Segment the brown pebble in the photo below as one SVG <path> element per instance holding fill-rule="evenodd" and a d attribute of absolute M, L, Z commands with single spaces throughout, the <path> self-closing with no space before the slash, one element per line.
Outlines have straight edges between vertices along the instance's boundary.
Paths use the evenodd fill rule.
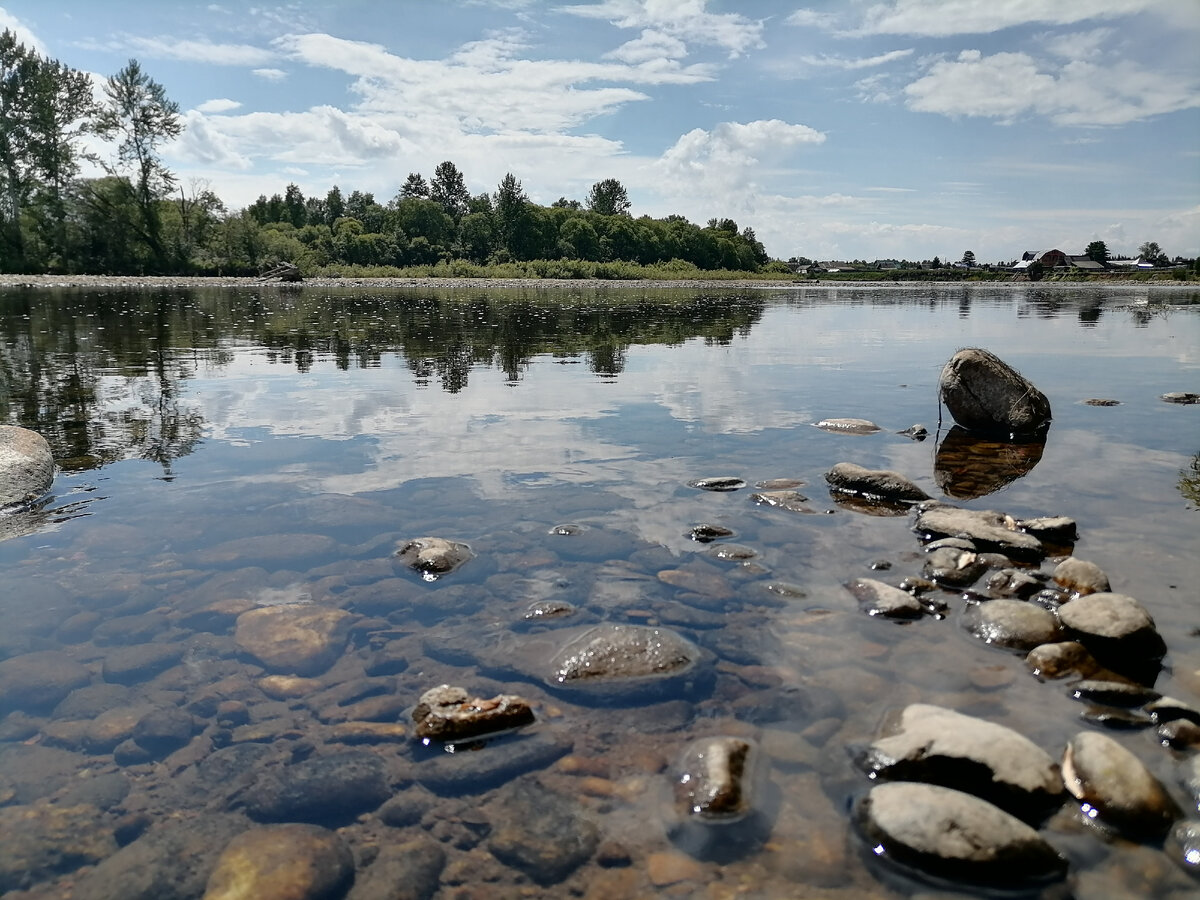
<path fill-rule="evenodd" d="M 663 887 L 683 881 L 701 881 L 706 878 L 708 871 L 707 867 L 686 854 L 672 851 L 663 851 L 649 854 L 646 861 L 647 875 L 656 887 Z"/>

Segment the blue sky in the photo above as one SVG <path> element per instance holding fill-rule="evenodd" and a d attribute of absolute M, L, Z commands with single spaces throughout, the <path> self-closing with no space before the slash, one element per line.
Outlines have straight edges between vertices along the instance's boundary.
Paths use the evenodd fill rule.
<path fill-rule="evenodd" d="M 493 191 L 506 172 L 513 172 L 536 202 L 585 197 L 592 182 L 615 176 L 628 188 L 634 215 L 682 214 L 697 222 L 724 215 L 754 229 L 772 255 L 843 259 L 959 257 L 970 248 L 981 261 L 1011 260 L 1026 249 L 1057 247 L 1071 253 L 1100 238 L 1115 252 L 1134 253 L 1141 242 L 1154 239 L 1171 255 L 1200 255 L 1200 2 L 1193 0 L 873 0 L 826 2 L 687 0 L 348 0 L 253 4 L 116 0 L 0 0 L 0 24 L 54 58 L 102 78 L 135 56 L 181 108 L 188 128 L 164 156 L 185 185 L 206 183 L 234 209 L 295 182 L 307 194 L 323 194 L 334 184 L 390 200 L 410 171 L 430 176 L 439 161 L 455 161 L 472 192 Z"/>

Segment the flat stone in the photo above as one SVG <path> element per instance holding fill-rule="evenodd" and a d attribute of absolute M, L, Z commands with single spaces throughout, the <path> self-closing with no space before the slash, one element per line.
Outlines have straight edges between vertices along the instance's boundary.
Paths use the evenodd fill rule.
<path fill-rule="evenodd" d="M 203 900 L 330 900 L 341 895 L 354 877 L 354 861 L 349 849 L 336 833 L 313 825 L 285 824 L 250 829 L 234 838 L 223 850 L 208 880 Z"/>
<path fill-rule="evenodd" d="M 546 768 L 573 749 L 574 741 L 569 735 L 558 732 L 538 732 L 531 734 L 514 734 L 486 741 L 486 745 L 471 752 L 442 753 L 417 763 L 412 770 L 413 777 L 420 784 L 439 794 L 456 795 L 483 793 L 521 774 Z"/>
<path fill-rule="evenodd" d="M 924 781 L 977 795 L 1024 819 L 1036 820 L 1063 800 L 1063 785 L 1058 766 L 1045 751 L 1019 733 L 1003 726 L 927 703 L 908 705 L 886 735 L 875 740 L 856 756 L 856 763 L 869 774 L 882 779 Z"/>
<path fill-rule="evenodd" d="M 1009 649 L 1029 651 L 1041 645 L 1058 641 L 1063 636 L 1061 626 L 1053 614 L 1039 606 L 1025 601 L 1008 599 L 998 599 L 971 605 L 965 611 L 962 618 L 963 625 L 971 634 L 992 645 Z"/>
<path fill-rule="evenodd" d="M 235 635 L 237 645 L 271 671 L 284 674 L 315 675 L 327 670 L 344 651 L 349 633 L 356 617 L 344 610 L 307 605 L 280 605 L 251 610 L 238 617 Z"/>
<path fill-rule="evenodd" d="M 599 625 L 587 629 L 560 650 L 550 662 L 549 683 L 569 688 L 632 680 L 661 678 L 685 673 L 694 666 L 701 655 L 695 645 L 670 629 L 631 625 Z"/>
<path fill-rule="evenodd" d="M 744 480 L 736 476 L 710 476 L 687 482 L 689 486 L 697 489 L 715 492 L 729 492 L 741 489 L 748 485 Z"/>
<path fill-rule="evenodd" d="M 1043 545 L 1032 535 L 1018 530 L 1016 521 L 1002 513 L 990 510 L 974 511 L 931 502 L 918 507 L 918 514 L 912 530 L 928 541 L 938 537 L 964 536 L 972 540 L 980 551 L 994 551 L 1016 559 L 1040 560 L 1044 553 Z"/>
<path fill-rule="evenodd" d="M 1122 707 L 1135 707 L 1142 706 L 1160 698 L 1160 693 L 1142 685 L 1121 681 L 1114 681 L 1101 678 L 1087 678 L 1074 683 L 1069 687 L 1072 698 L 1086 702 Z"/>
<path fill-rule="evenodd" d="M 0 714 L 15 710 L 30 712 L 42 712 L 53 708 L 62 701 L 74 690 L 88 684 L 92 680 L 89 671 L 65 653 L 51 650 L 26 653 L 0 661 Z"/>
<path fill-rule="evenodd" d="M 1040 541 L 1063 545 L 1074 543 L 1078 535 L 1076 521 L 1070 517 L 1062 516 L 1037 517 L 1020 521 L 1019 526 L 1021 530 L 1033 535 Z"/>
<path fill-rule="evenodd" d="M 1091 562 L 1069 557 L 1055 567 L 1052 577 L 1054 581 L 1066 590 L 1078 596 L 1110 591 L 1109 579 L 1100 567 Z"/>
<path fill-rule="evenodd" d="M 0 892 L 20 890 L 51 876 L 72 872 L 82 866 L 97 862 L 118 850 L 115 838 L 96 807 L 86 804 L 71 806 L 55 806 L 39 803 L 31 806 L 8 806 L 0 808 L 0 834 L 4 835 L 3 850 L 0 854 Z"/>
<path fill-rule="evenodd" d="M 929 499 L 929 495 L 908 478 L 892 470 L 870 470 L 852 463 L 840 462 L 827 472 L 824 477 L 831 489 L 873 498 L 904 502 L 917 502 Z"/>
<path fill-rule="evenodd" d="M 251 818 L 265 822 L 296 821 L 333 826 L 344 824 L 361 813 L 375 809 L 389 797 L 391 792 L 383 759 L 370 751 L 349 750 L 325 756 L 315 757 L 272 771 L 246 791 L 243 801 Z"/>
<path fill-rule="evenodd" d="M 859 418 L 827 418 L 814 423 L 817 428 L 830 432 L 863 435 L 873 434 L 882 431 L 880 427 L 871 421 Z"/>
<path fill-rule="evenodd" d="M 424 692 L 412 714 L 418 738 L 447 742 L 460 741 L 533 723 L 535 718 L 529 702 L 515 695 L 499 695 L 491 699 L 471 698 L 466 690 L 448 685 L 442 685 Z"/>
<path fill-rule="evenodd" d="M 346 900 L 429 900 L 439 891 L 441 874 L 446 862 L 445 852 L 437 842 L 427 837 L 420 837 L 397 844 L 387 843 L 380 850 L 378 855 L 366 870 L 359 874 Z"/>
<path fill-rule="evenodd" d="M 535 781 L 514 783 L 504 788 L 486 811 L 492 828 L 487 847 L 498 860 L 519 870 L 541 886 L 560 882 L 591 857 L 599 843 L 599 831 L 578 801 L 546 789 Z"/>
<path fill-rule="evenodd" d="M 966 348 L 955 353 L 944 367 L 939 379 L 939 395 L 956 422 L 968 430 L 1015 435 L 1028 435 L 1044 431 L 1050 425 L 1051 411 L 1049 401 L 1031 382 L 994 354 L 981 348 Z"/>
<path fill-rule="evenodd" d="M 1068 791 L 1082 802 L 1084 813 L 1134 839 L 1161 837 L 1183 813 L 1160 783 L 1132 753 L 1107 735 L 1091 731 L 1078 733 L 1068 744 L 1062 762 L 1063 779 Z"/>
<path fill-rule="evenodd" d="M 0 507 L 30 502 L 45 494 L 52 487 L 54 472 L 54 460 L 52 450 L 46 439 L 36 432 L 18 426 L 0 425 Z"/>
<path fill-rule="evenodd" d="M 751 494 L 750 498 L 755 504 L 765 505 L 799 513 L 815 513 L 814 509 L 808 505 L 808 498 L 794 490 L 777 490 L 773 491 L 762 491 Z"/>
<path fill-rule="evenodd" d="M 874 579 L 858 578 L 847 583 L 846 588 L 857 598 L 861 610 L 869 615 L 900 619 L 913 619 L 920 618 L 924 611 L 919 601 L 910 593 Z"/>
<path fill-rule="evenodd" d="M 1191 392 L 1169 392 L 1160 396 L 1162 400 L 1169 403 L 1188 405 L 1200 403 L 1200 394 Z"/>
<path fill-rule="evenodd" d="M 986 581 L 986 587 L 989 593 L 995 596 L 1024 599 L 1028 599 L 1044 587 L 1044 582 L 1037 577 L 1024 570 L 1012 568 L 1004 568 L 993 573 Z"/>
<path fill-rule="evenodd" d="M 874 786 L 857 806 L 854 817 L 857 826 L 875 853 L 932 874 L 990 887 L 1018 886 L 1062 878 L 1067 871 L 1067 862 L 1029 825 L 975 796 L 932 784 L 898 782 Z"/>
<path fill-rule="evenodd" d="M 686 535 L 693 540 L 702 543 L 707 543 L 720 539 L 734 536 L 734 531 L 724 526 L 710 523 L 701 523 L 692 527 Z"/>
<path fill-rule="evenodd" d="M 1168 722 L 1183 719 L 1200 725 L 1200 710 L 1190 704 L 1172 697 L 1160 697 L 1147 704 L 1145 708 L 1156 724 L 1164 724 Z"/>

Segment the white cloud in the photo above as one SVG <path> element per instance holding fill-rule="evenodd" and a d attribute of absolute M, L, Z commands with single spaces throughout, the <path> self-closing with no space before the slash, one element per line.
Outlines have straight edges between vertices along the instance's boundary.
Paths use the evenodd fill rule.
<path fill-rule="evenodd" d="M 622 62 L 634 64 L 663 59 L 678 59 L 687 55 L 687 45 L 677 38 L 661 32 L 648 29 L 643 31 L 640 38 L 627 42 L 615 50 L 605 54 L 605 58 L 615 59 Z"/>
<path fill-rule="evenodd" d="M 1104 65 L 1075 60 L 1050 71 L 1025 52 L 1004 52 L 985 57 L 977 50 L 965 50 L 955 59 L 934 62 L 926 75 L 906 86 L 907 105 L 914 110 L 952 116 L 991 117 L 1008 123 L 1025 114 L 1044 116 L 1059 124 L 1078 126 L 1120 125 L 1181 110 L 1200 107 L 1200 87 L 1194 82 L 1147 70 L 1127 59 Z"/>
<path fill-rule="evenodd" d="M 749 50 L 763 47 L 763 21 L 749 19 L 739 13 L 713 13 L 707 11 L 707 0 L 603 0 L 595 4 L 562 6 L 559 11 L 578 16 L 604 20 L 619 28 L 651 29 L 677 38 L 682 41 L 720 47 L 729 51 L 730 57 L 736 57 Z"/>
<path fill-rule="evenodd" d="M 109 51 L 131 52 L 145 57 L 193 62 L 215 65 L 242 66 L 259 66 L 276 59 L 277 55 L 271 50 L 247 44 L 230 44 L 216 43 L 205 40 L 189 40 L 166 36 L 146 37 L 128 34 L 105 42 L 89 42 L 87 47 Z"/>
<path fill-rule="evenodd" d="M 1170 5 L 1187 6 L 1191 0 L 1098 0 L 1083 2 L 1044 2 L 1040 0 L 893 0 L 893 2 L 876 4 L 867 9 L 856 34 L 899 34 L 933 37 L 994 32 L 1011 27 L 1028 24 L 1067 25 L 1098 19 L 1110 19 L 1141 14 L 1155 10 L 1170 13 Z"/>
<path fill-rule="evenodd" d="M 839 18 L 834 14 L 806 8 L 802 8 L 793 12 L 784 20 L 785 24 L 800 27 L 809 27 L 832 30 Z"/>
<path fill-rule="evenodd" d="M 277 82 L 284 80 L 287 76 L 286 72 L 280 69 L 274 68 L 257 68 L 251 70 L 251 74 L 268 81 Z"/>
<path fill-rule="evenodd" d="M 45 46 L 38 38 L 34 32 L 19 19 L 0 6 L 0 31 L 7 30 L 13 32 L 19 43 L 23 44 L 29 49 L 43 55 L 47 53 Z"/>
<path fill-rule="evenodd" d="M 712 188 L 718 186 L 727 191 L 753 185 L 753 176 L 759 173 L 764 159 L 778 159 L 802 144 L 823 144 L 826 135 L 805 125 L 792 124 L 773 119 L 744 123 L 728 122 L 719 124 L 710 131 L 697 128 L 683 135 L 663 155 L 658 165 L 664 176 L 684 192 L 693 193 L 701 186 Z"/>
<path fill-rule="evenodd" d="M 242 103 L 226 98 L 219 98 L 206 101 L 194 107 L 198 112 L 210 114 L 232 111 L 241 107 Z"/>
<path fill-rule="evenodd" d="M 1101 52 L 1102 48 L 1117 32 L 1112 28 L 1096 28 L 1089 31 L 1065 34 L 1050 34 L 1043 36 L 1042 43 L 1051 54 L 1070 60 L 1096 58 Z"/>
<path fill-rule="evenodd" d="M 912 48 L 907 48 L 888 52 L 871 57 L 859 58 L 850 58 L 826 55 L 813 56 L 809 55 L 799 57 L 800 61 L 808 65 L 822 67 L 831 67 L 848 70 L 855 70 L 874 67 L 908 57 L 914 52 Z"/>

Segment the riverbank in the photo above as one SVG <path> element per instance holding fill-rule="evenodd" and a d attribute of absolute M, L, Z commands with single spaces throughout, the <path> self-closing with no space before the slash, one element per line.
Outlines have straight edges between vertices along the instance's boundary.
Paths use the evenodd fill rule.
<path fill-rule="evenodd" d="M 895 281 L 889 278 L 848 280 L 783 278 L 779 279 L 637 279 L 633 280 L 581 279 L 427 278 L 392 277 L 358 278 L 310 278 L 297 285 L 253 277 L 217 276 L 134 276 L 0 274 L 0 288 L 212 288 L 216 287 L 293 289 L 298 287 L 321 288 L 527 288 L 575 289 L 604 287 L 621 288 L 694 288 L 759 289 L 880 287 L 908 289 L 953 286 L 974 287 L 1030 287 L 1030 281 Z M 1053 288 L 1059 286 L 1134 286 L 1161 289 L 1198 288 L 1198 283 L 1182 281 L 1104 280 L 1064 278 L 1037 282 L 1038 288 Z"/>

